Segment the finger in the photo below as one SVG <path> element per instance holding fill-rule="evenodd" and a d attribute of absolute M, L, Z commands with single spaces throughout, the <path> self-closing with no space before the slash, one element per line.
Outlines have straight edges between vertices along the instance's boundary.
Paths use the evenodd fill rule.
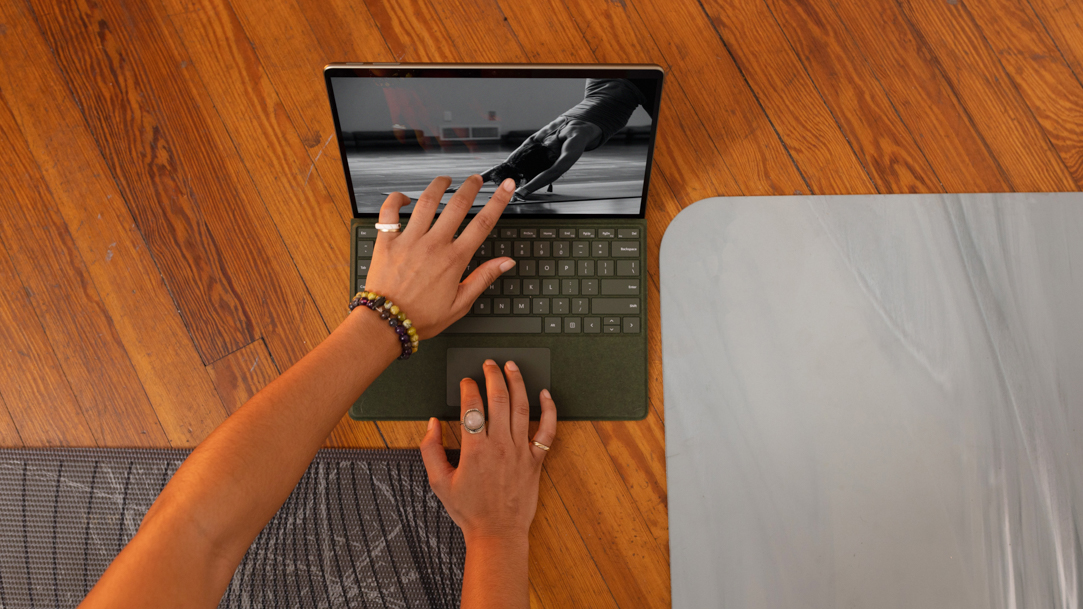
<path fill-rule="evenodd" d="M 502 257 L 485 262 L 476 269 L 460 283 L 456 297 L 452 305 L 452 311 L 463 312 L 473 304 L 486 288 L 497 281 L 502 274 L 513 267 L 515 262 L 512 258 Z"/>
<path fill-rule="evenodd" d="M 447 458 L 442 442 L 442 430 L 438 420 L 434 418 L 430 418 L 427 431 L 420 444 L 420 448 L 424 464 L 427 471 L 430 485 L 439 498 L 441 496 L 448 480 L 454 471 Z"/>
<path fill-rule="evenodd" d="M 407 196 L 400 192 L 392 192 L 385 200 L 380 209 L 378 222 L 382 224 L 395 224 L 400 222 L 400 209 L 404 206 L 409 204 L 410 200 Z M 381 231 L 376 239 L 386 241 L 397 237 L 400 233 Z"/>
<path fill-rule="evenodd" d="M 483 367 L 487 391 L 489 424 L 488 437 L 492 440 L 507 442 L 511 441 L 511 434 L 509 418 L 510 398 L 501 368 L 491 359 L 484 362 Z"/>
<path fill-rule="evenodd" d="M 528 398 L 523 378 L 519 369 L 514 361 L 508 360 L 505 365 L 505 370 L 510 397 L 511 436 L 514 443 L 519 446 L 528 442 L 529 420 L 530 414 Z"/>
<path fill-rule="evenodd" d="M 555 403 L 547 389 L 543 389 L 540 396 L 541 408 L 541 414 L 538 429 L 534 436 L 533 440 L 547 446 L 552 446 L 556 433 L 557 416 Z M 539 463 L 543 460 L 548 452 L 532 444 L 530 446 L 532 454 Z"/>
<path fill-rule="evenodd" d="M 473 379 L 465 378 L 460 381 L 461 410 L 460 419 L 460 425 L 469 410 L 476 409 L 484 415 L 485 410 L 477 384 Z M 463 426 L 462 431 L 461 444 L 463 451 L 468 452 L 477 448 L 480 441 L 485 437 L 484 428 L 481 433 L 471 433 Z"/>
<path fill-rule="evenodd" d="M 467 178 L 445 207 L 430 232 L 448 239 L 454 234 L 471 208 L 478 192 L 483 184 L 481 177 L 475 174 Z"/>
<path fill-rule="evenodd" d="M 451 177 L 441 176 L 434 179 L 424 191 L 415 205 L 408 224 L 404 232 L 414 237 L 419 237 L 427 232 L 431 226 L 437 209 L 447 188 L 451 183 Z"/>
<path fill-rule="evenodd" d="M 456 242 L 457 246 L 468 254 L 475 252 L 489 235 L 506 206 L 515 188 L 514 180 L 509 178 L 504 180 L 483 208 L 479 211 L 462 232 Z"/>

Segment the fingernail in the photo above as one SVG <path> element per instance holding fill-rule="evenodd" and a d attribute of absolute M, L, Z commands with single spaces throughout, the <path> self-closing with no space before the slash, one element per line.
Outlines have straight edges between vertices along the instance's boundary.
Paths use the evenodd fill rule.
<path fill-rule="evenodd" d="M 546 389 L 542 389 L 541 394 L 543 398 L 547 399 L 551 399 L 551 395 L 549 391 Z"/>
<path fill-rule="evenodd" d="M 429 419 L 428 425 L 427 427 L 428 431 L 432 431 L 437 425 L 438 424 L 438 420 L 434 417 L 433 417 Z"/>
<path fill-rule="evenodd" d="M 508 260 L 500 264 L 499 268 L 501 272 L 505 272 L 511 269 L 515 264 L 515 260 Z"/>
<path fill-rule="evenodd" d="M 489 365 L 496 366 L 496 365 L 495 361 L 491 359 L 488 359 L 484 361 L 484 362 L 485 365 Z"/>
<path fill-rule="evenodd" d="M 515 188 L 515 184 L 514 180 L 510 178 L 506 178 L 501 184 L 501 188 L 507 192 L 512 192 Z"/>
<path fill-rule="evenodd" d="M 514 361 L 508 360 L 505 365 L 507 369 L 514 371 L 518 371 L 519 370 L 517 366 Z"/>

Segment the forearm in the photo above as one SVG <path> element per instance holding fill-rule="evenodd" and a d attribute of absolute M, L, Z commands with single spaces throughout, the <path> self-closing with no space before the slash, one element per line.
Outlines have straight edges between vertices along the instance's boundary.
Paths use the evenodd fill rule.
<path fill-rule="evenodd" d="M 527 608 L 529 604 L 528 555 L 528 541 L 525 535 L 520 539 L 511 540 L 501 539 L 480 539 L 468 540 L 461 603 L 462 609 L 488 609 L 494 607 L 505 609 Z"/>

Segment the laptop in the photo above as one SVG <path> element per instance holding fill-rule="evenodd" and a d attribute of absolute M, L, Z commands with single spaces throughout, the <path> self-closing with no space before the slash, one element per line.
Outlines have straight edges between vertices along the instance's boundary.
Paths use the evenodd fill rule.
<path fill-rule="evenodd" d="M 511 256 L 518 264 L 487 288 L 465 317 L 428 341 L 408 360 L 396 360 L 350 408 L 354 420 L 457 420 L 460 416 L 459 380 L 474 377 L 485 397 L 482 361 L 514 359 L 523 374 L 534 420 L 539 416 L 539 390 L 550 389 L 562 420 L 636 420 L 647 415 L 646 206 L 663 76 L 662 67 L 650 65 L 475 65 L 331 64 L 323 70 L 352 205 L 350 298 L 364 285 L 374 245 L 379 207 L 390 193 L 400 191 L 415 201 L 434 177 L 448 174 L 454 182 L 442 201 L 445 205 L 465 178 L 476 173 L 487 179 L 472 211 L 478 212 L 504 177 L 516 179 L 517 194 L 471 262 L 466 273 L 491 257 Z M 400 211 L 401 221 L 407 223 L 413 203 Z"/>

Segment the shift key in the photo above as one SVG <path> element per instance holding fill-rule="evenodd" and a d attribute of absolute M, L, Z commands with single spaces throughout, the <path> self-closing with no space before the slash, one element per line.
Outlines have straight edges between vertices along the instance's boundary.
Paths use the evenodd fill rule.
<path fill-rule="evenodd" d="M 636 295 L 640 294 L 640 287 L 638 279 L 601 279 L 601 295 L 610 296 Z"/>
<path fill-rule="evenodd" d="M 597 315 L 635 315 L 640 313 L 640 300 L 637 298 L 593 298 L 591 301 L 591 313 Z"/>

